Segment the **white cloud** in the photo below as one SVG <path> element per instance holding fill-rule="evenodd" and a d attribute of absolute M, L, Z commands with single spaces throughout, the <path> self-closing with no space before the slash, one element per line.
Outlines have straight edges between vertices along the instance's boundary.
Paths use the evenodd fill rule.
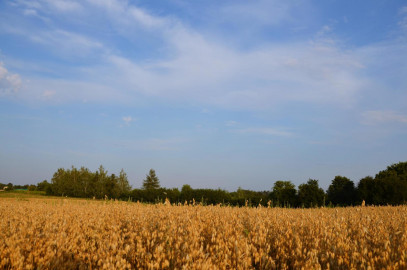
<path fill-rule="evenodd" d="M 44 79 L 32 78 L 21 86 L 21 91 L 15 94 L 18 97 L 30 103 L 38 101 L 55 104 L 61 104 L 81 101 L 82 102 L 85 100 L 100 103 L 112 102 L 115 103 L 126 103 L 130 98 L 123 96 L 123 93 L 115 91 L 115 88 L 100 83 L 76 80 L 60 79 Z"/>
<path fill-rule="evenodd" d="M 34 9 L 25 9 L 24 11 L 24 15 L 29 15 L 36 16 L 38 15 L 36 10 Z"/>
<path fill-rule="evenodd" d="M 1 30 L 9 34 L 18 35 L 28 39 L 32 42 L 43 45 L 47 50 L 59 56 L 79 57 L 89 57 L 102 54 L 106 51 L 102 43 L 85 35 L 59 29 L 55 30 L 49 30 L 27 29 L 14 25 L 8 25 L 4 24 L 2 25 L 0 20 L 0 30 Z M 48 18 L 41 17 L 44 21 Z"/>
<path fill-rule="evenodd" d="M 129 124 L 130 125 L 131 122 L 135 120 L 130 116 L 126 116 L 122 118 L 122 119 L 128 127 Z"/>
<path fill-rule="evenodd" d="M 130 7 L 128 11 L 135 20 L 141 24 L 146 27 L 158 27 L 165 26 L 165 20 L 158 17 L 155 17 L 145 12 L 141 9 L 136 7 Z"/>
<path fill-rule="evenodd" d="M 54 95 L 55 97 L 56 91 L 54 90 L 44 90 L 42 94 L 42 97 L 46 99 L 49 99 L 53 97 Z"/>
<path fill-rule="evenodd" d="M 1 61 L 0 64 L 0 96 L 4 96 L 13 95 L 17 93 L 20 89 L 22 84 L 21 77 L 17 74 L 11 73 L 5 68 L 3 63 Z"/>
<path fill-rule="evenodd" d="M 281 129 L 266 127 L 262 127 L 264 128 L 252 128 L 238 129 L 233 131 L 240 133 L 245 133 L 263 135 L 279 136 L 286 137 L 290 137 L 294 135 L 292 132 L 289 132 Z"/>
<path fill-rule="evenodd" d="M 233 20 L 235 23 L 237 17 L 243 23 L 257 24 L 268 25 L 275 25 L 283 22 L 291 18 L 290 12 L 294 5 L 289 1 L 279 1 L 261 0 L 259 1 L 243 1 L 243 3 L 236 3 L 232 2 L 234 5 L 227 5 L 221 8 L 218 16 L 224 20 Z"/>
<path fill-rule="evenodd" d="M 127 88 L 143 94 L 157 96 L 171 100 L 199 100 L 199 102 L 226 107 L 261 109 L 288 101 L 296 101 L 339 104 L 347 106 L 354 103 L 357 93 L 366 86 L 366 80 L 358 73 L 365 68 L 356 55 L 340 49 L 334 45 L 315 42 L 290 45 L 272 46 L 258 50 L 242 52 L 209 41 L 199 34 L 186 30 L 175 30 L 174 34 L 169 41 L 177 52 L 171 59 L 157 60 L 152 60 L 147 63 L 141 63 L 122 57 L 111 55 L 109 59 L 113 72 L 119 76 L 122 83 L 127 83 Z"/>
<path fill-rule="evenodd" d="M 87 0 L 87 3 L 90 4 L 89 8 L 92 9 L 97 8 L 107 15 L 106 16 L 109 21 L 118 33 L 120 33 L 125 36 L 130 37 L 135 34 L 136 30 L 140 28 L 143 28 L 151 30 L 156 30 L 161 28 L 165 28 L 168 24 L 168 19 L 150 14 L 150 13 L 139 7 L 126 1 L 114 0 Z"/>
<path fill-rule="evenodd" d="M 336 44 L 316 41 L 308 43 L 272 45 L 244 52 L 211 40 L 173 19 L 155 16 L 145 10 L 132 6 L 126 10 L 123 3 L 110 0 L 91 2 L 107 9 L 111 14 L 110 19 L 119 23 L 125 18 L 146 26 L 154 26 L 154 31 L 158 31 L 172 53 L 162 59 L 152 59 L 146 63 L 115 55 L 109 55 L 112 72 L 121 77 L 121 82 L 136 92 L 174 100 L 195 100 L 224 107 L 252 108 L 266 108 L 272 104 L 278 104 L 290 100 L 310 102 L 352 104 L 357 93 L 366 85 L 364 79 L 357 74 L 364 67 L 356 55 L 340 49 Z M 133 32 L 123 29 L 122 32 Z"/>
<path fill-rule="evenodd" d="M 76 56 L 88 56 L 88 54 L 96 50 L 100 52 L 103 47 L 101 43 L 93 40 L 83 35 L 62 30 L 57 30 L 53 31 L 44 31 L 31 34 L 28 34 L 31 40 L 46 45 L 51 49 L 55 51 L 62 52 L 67 52 Z"/>
<path fill-rule="evenodd" d="M 43 1 L 45 2 L 50 6 L 58 10 L 58 11 L 67 12 L 76 12 L 82 9 L 82 7 L 79 3 L 75 1 L 63 0 L 47 0 Z"/>
<path fill-rule="evenodd" d="M 239 123 L 237 121 L 229 120 L 231 121 L 227 121 L 226 120 L 225 125 L 229 127 L 235 126 Z"/>
<path fill-rule="evenodd" d="M 398 24 L 401 28 L 403 30 L 407 31 L 407 6 L 403 6 L 405 7 L 400 8 L 399 13 L 401 17 L 401 18 L 398 23 Z"/>
<path fill-rule="evenodd" d="M 102 39 L 87 34 L 59 29 L 29 33 L 21 30 L 21 35 L 28 35 L 32 40 L 42 44 L 56 53 L 77 57 L 95 56 L 103 63 L 75 69 L 81 80 L 72 81 L 71 84 L 88 84 L 93 86 L 85 91 L 88 100 L 123 101 L 136 96 L 152 96 L 175 102 L 189 102 L 213 105 L 225 108 L 232 108 L 256 110 L 285 105 L 289 102 L 312 103 L 346 106 L 353 106 L 361 96 L 375 81 L 376 75 L 365 75 L 371 61 L 375 61 L 371 50 L 346 49 L 333 39 L 321 39 L 316 32 L 317 39 L 287 44 L 283 43 L 264 43 L 259 47 L 242 50 L 208 34 L 192 28 L 174 17 L 158 16 L 127 1 L 109 0 L 90 0 L 80 3 L 86 9 L 86 16 L 103 13 L 114 31 L 114 35 L 120 34 L 130 44 L 136 44 L 144 38 L 143 34 L 159 38 L 157 53 L 148 59 L 127 56 L 125 52 Z M 284 10 L 284 17 L 266 23 L 272 24 L 287 19 L 291 6 L 283 3 L 272 1 L 273 11 Z M 244 13 L 246 6 L 239 3 L 238 7 L 226 8 L 223 12 L 234 14 Z M 263 12 L 267 1 L 259 1 L 254 4 L 259 12 Z M 325 34 L 333 29 L 326 25 L 321 31 Z M 72 9 L 73 21 L 77 13 Z M 142 27 L 144 32 L 138 32 Z M 63 85 L 69 84 L 62 81 Z"/>
<path fill-rule="evenodd" d="M 27 8 L 31 10 L 40 10 L 43 12 L 77 12 L 82 9 L 81 3 L 80 5 L 78 1 L 64 0 L 28 0 L 30 1 L 22 0 L 18 0 L 14 2 L 16 3 L 14 4 Z"/>
<path fill-rule="evenodd" d="M 407 123 L 407 115 L 405 115 L 398 113 L 394 111 L 386 111 L 377 110 L 373 111 L 367 111 L 363 113 L 362 114 L 362 123 L 368 125 L 384 124 L 389 123 Z"/>

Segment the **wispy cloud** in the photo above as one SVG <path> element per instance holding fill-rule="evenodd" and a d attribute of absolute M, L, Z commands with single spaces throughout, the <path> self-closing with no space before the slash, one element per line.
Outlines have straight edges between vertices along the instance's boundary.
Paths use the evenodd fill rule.
<path fill-rule="evenodd" d="M 45 103 L 56 104 L 63 104 L 77 102 L 89 101 L 99 103 L 113 102 L 114 103 L 125 103 L 129 98 L 123 96 L 121 92 L 116 92 L 114 88 L 108 85 L 104 85 L 98 82 L 63 79 L 44 79 L 32 78 L 21 86 L 21 90 L 15 94 L 19 98 L 28 102 L 36 102 L 40 101 Z"/>
<path fill-rule="evenodd" d="M 230 121 L 226 121 L 225 124 L 227 127 L 232 127 L 237 125 L 238 123 L 239 122 L 232 120 L 228 120 Z"/>
<path fill-rule="evenodd" d="M 81 10 L 82 9 L 82 5 L 77 1 L 65 0 L 28 0 L 30 1 L 24 0 L 18 0 L 13 3 L 16 5 L 33 10 L 35 9 L 40 10 L 43 12 L 77 12 Z"/>
<path fill-rule="evenodd" d="M 43 2 L 56 9 L 63 12 L 76 12 L 82 9 L 82 7 L 78 2 L 69 0 L 44 0 Z"/>
<path fill-rule="evenodd" d="M 21 78 L 18 74 L 12 73 L 7 70 L 2 62 L 0 62 L 0 96 L 8 96 L 16 93 L 20 90 L 22 82 Z"/>
<path fill-rule="evenodd" d="M 27 33 L 31 40 L 35 42 L 41 43 L 52 49 L 52 51 L 56 51 L 60 54 L 61 52 L 65 53 L 69 53 L 71 55 L 75 55 L 75 57 L 82 56 L 90 57 L 89 53 L 94 53 L 94 49 L 100 52 L 103 52 L 99 50 L 103 49 L 103 45 L 99 42 L 93 40 L 83 35 L 63 30 L 57 30 L 53 31 L 47 31 L 39 32 L 32 34 Z"/>
<path fill-rule="evenodd" d="M 88 94 L 87 100 L 97 102 L 106 98 L 104 102 L 123 102 L 134 96 L 158 97 L 169 102 L 190 102 L 235 109 L 266 110 L 272 107 L 282 107 L 291 102 L 297 102 L 307 104 L 330 104 L 342 107 L 354 106 L 366 90 L 373 85 L 379 85 L 376 74 L 369 73 L 372 63 L 380 66 L 380 61 L 374 62 L 375 46 L 368 48 L 347 48 L 339 41 L 326 37 L 327 33 L 336 30 L 327 24 L 305 41 L 267 43 L 243 49 L 218 37 L 213 39 L 214 33 L 208 33 L 184 22 L 174 16 L 158 15 L 133 3 L 115 0 L 89 0 L 84 2 L 60 1 L 56 4 L 51 4 L 52 1 L 37 1 L 35 5 L 25 1 L 17 1 L 24 4 L 24 7 L 38 13 L 50 5 L 59 5 L 60 9 L 53 7 L 55 13 L 69 12 L 73 17 L 64 17 L 69 23 L 84 26 L 68 30 L 56 26 L 47 30 L 26 29 L 16 26 L 8 26 L 10 31 L 28 38 L 32 41 L 42 45 L 50 51 L 63 57 L 83 58 L 89 60 L 88 64 L 72 70 L 71 84 L 88 84 L 94 86 L 85 90 Z M 246 8 L 255 9 L 261 23 L 273 25 L 292 19 L 291 11 L 297 6 L 276 1 L 257 1 L 253 6 L 242 3 L 224 7 L 221 12 L 231 15 L 244 14 L 239 17 L 252 17 Z M 157 39 L 154 47 L 147 50 L 153 55 L 143 59 L 143 51 L 136 55 L 127 55 L 119 45 L 87 30 L 81 19 L 88 17 L 96 18 L 102 14 L 108 23 L 109 33 L 125 42 L 127 46 L 138 46 L 140 39 Z M 269 21 L 265 19 L 271 15 L 260 15 L 269 9 L 283 16 Z M 54 99 L 60 97 L 59 92 L 64 92 L 64 86 L 56 86 Z M 380 45 L 385 52 L 392 51 L 390 47 Z M 30 88 L 41 88 L 30 83 Z M 104 89 L 101 96 L 100 89 Z M 273 8 L 265 8 L 269 5 Z"/>
<path fill-rule="evenodd" d="M 134 118 L 130 116 L 126 116 L 121 119 L 124 121 L 125 125 L 128 125 L 126 126 L 131 125 L 129 124 L 135 120 L 136 119 L 132 119 Z"/>
<path fill-rule="evenodd" d="M 374 111 L 367 111 L 363 113 L 362 114 L 362 123 L 368 125 L 384 124 L 389 123 L 401 123 L 406 124 L 407 122 L 407 115 L 405 115 L 398 113 L 394 111 L 383 111 L 378 110 Z"/>
<path fill-rule="evenodd" d="M 44 90 L 42 94 L 42 97 L 46 98 L 44 99 L 49 99 L 53 97 L 56 93 L 56 91 L 54 90 Z"/>
<path fill-rule="evenodd" d="M 261 128 L 254 128 L 238 129 L 234 130 L 234 132 L 252 134 L 262 135 L 279 136 L 286 137 L 290 137 L 294 135 L 294 133 L 280 129 L 276 128 L 265 127 Z"/>
<path fill-rule="evenodd" d="M 401 28 L 403 30 L 407 32 L 407 6 L 403 6 L 405 7 L 400 8 L 399 14 L 401 18 L 400 19 L 398 23 L 398 24 Z"/>
<path fill-rule="evenodd" d="M 263 25 L 274 25 L 279 24 L 283 22 L 292 18 L 292 14 L 290 13 L 296 5 L 288 1 L 267 1 L 262 0 L 258 1 L 254 1 L 248 2 L 244 1 L 239 3 L 234 3 L 233 5 L 227 4 L 222 7 L 219 11 L 220 20 L 230 20 L 236 22 L 236 18 L 239 18 L 239 22 L 252 25 L 253 23 Z"/>

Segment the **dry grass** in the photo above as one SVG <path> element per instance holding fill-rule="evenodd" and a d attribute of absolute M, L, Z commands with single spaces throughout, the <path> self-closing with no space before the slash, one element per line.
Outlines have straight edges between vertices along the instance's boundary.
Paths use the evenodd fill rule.
<path fill-rule="evenodd" d="M 307 269 L 407 269 L 407 207 L 366 207 L 327 209 L 238 208 L 214 206 L 189 206 L 145 205 L 137 203 L 38 199 L 20 200 L 4 198 L 0 200 L 0 269 L 7 269 L 127 269 Z"/>

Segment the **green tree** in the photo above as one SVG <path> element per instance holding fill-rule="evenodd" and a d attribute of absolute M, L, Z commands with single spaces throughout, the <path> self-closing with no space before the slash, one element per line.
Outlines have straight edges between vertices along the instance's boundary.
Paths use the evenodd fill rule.
<path fill-rule="evenodd" d="M 276 181 L 274 184 L 272 194 L 272 198 L 276 205 L 282 206 L 286 206 L 295 207 L 297 203 L 297 192 L 295 188 L 295 185 L 290 181 Z"/>
<path fill-rule="evenodd" d="M 331 184 L 328 189 L 327 195 L 328 201 L 335 205 L 339 205 L 344 206 L 351 205 L 355 203 L 356 194 L 355 189 L 354 182 L 347 178 L 348 177 L 339 176 L 335 176 L 335 178 L 333 179 Z"/>
<path fill-rule="evenodd" d="M 380 204 L 390 204 L 395 205 L 402 204 L 407 202 L 407 162 L 399 162 L 399 163 L 388 166 L 386 170 L 380 171 L 375 177 L 375 183 L 378 188 L 380 192 L 379 194 L 381 200 Z"/>
<path fill-rule="evenodd" d="M 14 189 L 14 187 L 12 183 L 8 183 L 7 186 L 7 191 L 15 190 Z"/>
<path fill-rule="evenodd" d="M 92 177 L 93 179 L 93 174 L 89 169 L 82 166 L 79 171 L 79 180 L 77 186 L 78 184 L 78 189 L 77 193 L 79 194 L 79 197 L 90 197 L 90 187 Z"/>
<path fill-rule="evenodd" d="M 51 180 L 52 188 L 54 195 L 62 195 L 62 196 L 66 195 L 66 188 L 67 184 L 66 183 L 67 173 L 64 168 L 59 168 L 54 174 Z"/>
<path fill-rule="evenodd" d="M 369 205 L 376 204 L 381 204 L 382 198 L 382 193 L 378 187 L 377 183 L 378 182 L 374 180 L 374 178 L 370 176 L 366 176 L 360 180 L 358 184 L 357 189 L 358 204 L 359 204 L 363 201 L 365 201 L 365 203 Z"/>
<path fill-rule="evenodd" d="M 309 179 L 306 184 L 303 184 L 299 185 L 298 190 L 298 196 L 299 204 L 300 204 L 306 207 L 311 207 L 322 206 L 324 202 L 325 193 L 323 189 L 319 187 L 318 180 L 310 179 Z"/>
<path fill-rule="evenodd" d="M 146 179 L 143 182 L 143 189 L 148 190 L 156 189 L 160 188 L 160 185 L 158 177 L 157 177 L 154 169 L 150 169 L 149 173 L 150 174 L 146 175 Z"/>
<path fill-rule="evenodd" d="M 118 179 L 118 187 L 120 195 L 121 196 L 127 196 L 131 190 L 131 186 L 130 186 L 128 181 L 127 174 L 123 171 L 125 170 L 121 169 Z"/>
<path fill-rule="evenodd" d="M 180 194 L 180 199 L 182 203 L 186 201 L 189 201 L 193 199 L 194 195 L 194 191 L 190 185 L 186 184 L 184 186 L 183 184 Z"/>
<path fill-rule="evenodd" d="M 96 183 L 97 197 L 99 198 L 103 198 L 106 196 L 108 196 L 106 188 L 106 186 L 109 186 L 109 183 L 106 182 L 110 182 L 108 179 L 108 172 L 101 164 L 97 172 L 97 179 L 95 179 Z"/>
<path fill-rule="evenodd" d="M 43 180 L 43 181 L 38 183 L 37 186 L 37 190 L 40 191 L 45 191 L 46 189 L 50 184 L 47 180 Z"/>
<path fill-rule="evenodd" d="M 109 197 L 110 198 L 118 198 L 120 194 L 119 187 L 117 182 L 117 178 L 114 173 L 111 176 L 106 178 L 104 182 L 104 185 L 105 195 Z"/>
<path fill-rule="evenodd" d="M 377 174 L 376 175 L 375 179 L 379 179 L 394 178 L 401 181 L 407 181 L 407 162 L 399 162 L 399 163 L 388 166 L 386 170 L 381 171 Z"/>

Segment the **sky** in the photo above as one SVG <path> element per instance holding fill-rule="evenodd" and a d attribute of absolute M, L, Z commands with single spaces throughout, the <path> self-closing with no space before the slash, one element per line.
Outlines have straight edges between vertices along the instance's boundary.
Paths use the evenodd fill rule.
<path fill-rule="evenodd" d="M 346 176 L 356 183 L 363 177 L 375 174 L 392 164 L 407 160 L 407 1 L 379 0 L 360 1 L 340 0 L 314 1 L 310 0 L 196 1 L 177 0 L 159 1 L 87 0 L 2 0 L 0 4 L 0 183 L 35 184 L 45 179 L 50 181 L 56 169 L 85 166 L 94 172 L 101 164 L 111 173 L 118 174 L 123 167 L 133 188 L 139 188 L 150 168 L 155 169 L 162 186 L 181 188 L 185 183 L 197 188 L 220 188 L 232 191 L 239 187 L 254 190 L 271 190 L 276 180 L 292 181 L 297 187 L 311 178 L 319 180 L 320 186 L 326 189 L 336 175 Z"/>

